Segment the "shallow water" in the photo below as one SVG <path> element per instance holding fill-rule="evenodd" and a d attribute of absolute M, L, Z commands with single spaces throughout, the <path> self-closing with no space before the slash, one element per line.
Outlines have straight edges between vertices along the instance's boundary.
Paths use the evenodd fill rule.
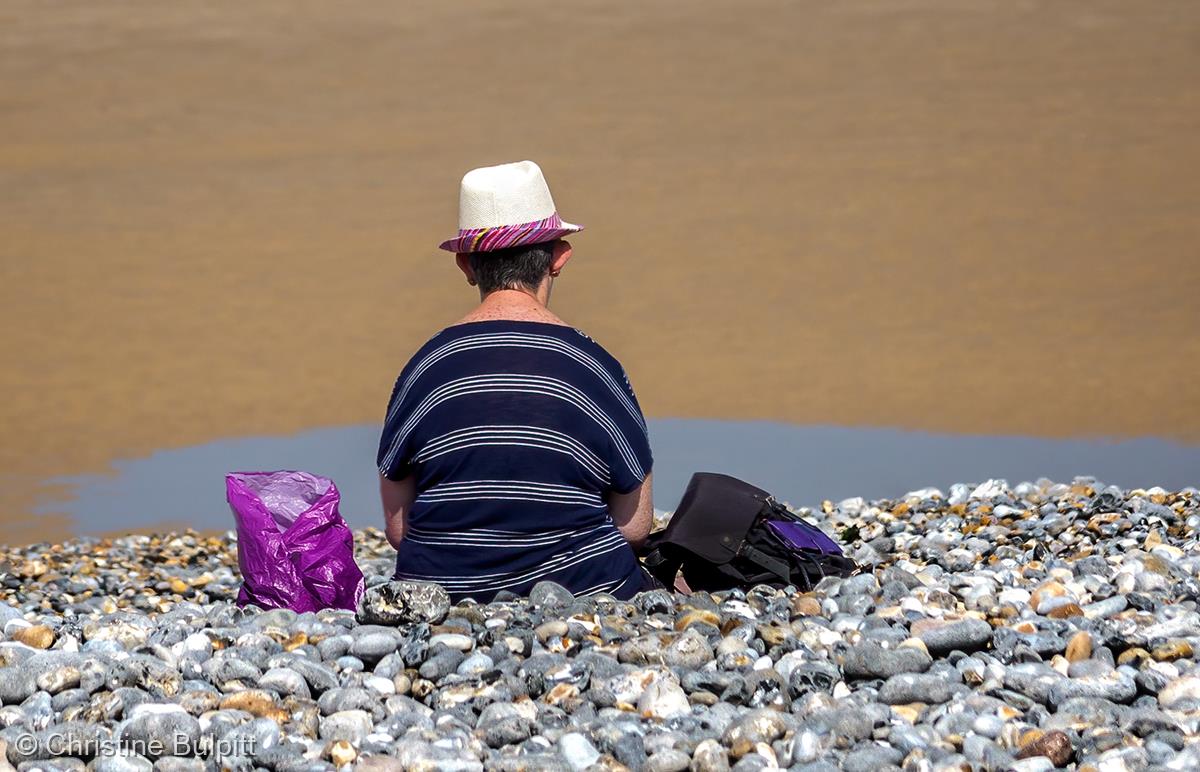
<path fill-rule="evenodd" d="M 1200 484 L 1200 447 L 1151 438 L 1114 442 L 1095 440 L 1053 440 L 1027 437 L 936 434 L 888 429 L 801 426 L 770 422 L 676 419 L 649 421 L 655 457 L 655 503 L 658 508 L 673 509 L 693 471 L 720 471 L 745 479 L 800 507 L 851 496 L 894 497 L 916 488 L 1004 477 L 1013 482 L 1046 476 L 1063 482 L 1083 474 L 1126 487 L 1162 486 L 1170 490 Z M 380 524 L 374 454 L 379 430 L 373 424 L 309 430 L 290 436 L 229 439 L 118 462 L 113 476 L 89 475 L 57 479 L 73 487 L 77 496 L 65 505 L 83 534 L 150 529 L 166 522 L 203 529 L 226 529 L 233 523 L 224 501 L 223 475 L 234 470 L 302 469 L 332 477 L 343 493 L 342 513 L 354 527 Z"/>

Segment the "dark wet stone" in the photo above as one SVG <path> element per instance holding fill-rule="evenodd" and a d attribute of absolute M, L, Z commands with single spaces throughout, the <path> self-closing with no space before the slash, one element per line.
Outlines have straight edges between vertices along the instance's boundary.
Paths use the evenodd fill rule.
<path fill-rule="evenodd" d="M 1164 731 L 1177 732 L 1181 729 L 1179 722 L 1168 714 L 1155 708 L 1128 709 L 1121 721 L 1121 727 L 1126 731 L 1139 737 L 1145 737 L 1153 733 Z"/>
<path fill-rule="evenodd" d="M 960 684 L 956 684 L 936 676 L 925 674 L 902 674 L 890 677 L 880 688 L 878 699 L 885 704 L 900 704 L 916 702 L 933 703 L 947 702 L 954 694 L 966 689 Z"/>
<path fill-rule="evenodd" d="M 1049 759 L 1056 767 L 1065 767 L 1074 755 L 1074 750 L 1070 738 L 1064 733 L 1059 730 L 1046 733 L 1037 739 L 1022 746 L 1015 755 L 1018 760 L 1038 756 L 1043 756 Z"/>
<path fill-rule="evenodd" d="M 943 654 L 955 650 L 970 652 L 985 648 L 991 642 L 993 633 L 991 627 L 986 621 L 977 619 L 965 619 L 922 631 L 917 637 L 925 644 L 931 654 Z"/>
<path fill-rule="evenodd" d="M 153 760 L 161 756 L 190 756 L 196 753 L 201 731 L 199 721 L 181 708 L 164 705 L 143 705 L 133 710 L 131 718 L 124 726 L 119 737 L 121 744 Z"/>
<path fill-rule="evenodd" d="M 610 752 L 618 762 L 635 771 L 644 769 L 647 756 L 643 739 L 641 735 L 631 732 L 627 732 L 622 734 L 612 745 Z"/>
<path fill-rule="evenodd" d="M 840 674 L 837 667 L 827 662 L 815 661 L 804 663 L 794 669 L 790 675 L 788 687 L 793 697 L 814 692 L 830 692 L 840 679 Z"/>
<path fill-rule="evenodd" d="M 890 746 L 871 743 L 858 746 L 846 754 L 842 762 L 842 769 L 846 772 L 882 772 L 886 770 L 897 769 L 904 758 L 904 754 L 901 750 Z"/>
<path fill-rule="evenodd" d="M 659 613 L 666 614 L 673 613 L 676 606 L 674 594 L 661 588 L 638 593 L 633 601 L 639 612 L 646 615 Z"/>
<path fill-rule="evenodd" d="M 843 708 L 820 712 L 807 722 L 815 728 L 821 728 L 833 735 L 838 743 L 842 747 L 870 738 L 877 723 L 885 723 L 890 716 L 878 716 L 868 708 Z"/>
<path fill-rule="evenodd" d="M 885 678 L 904 673 L 918 673 L 926 671 L 932 663 L 932 659 L 928 653 L 912 646 L 903 646 L 891 648 L 884 648 L 872 641 L 865 641 L 848 649 L 842 656 L 842 669 L 847 678 Z"/>
<path fill-rule="evenodd" d="M 1051 688 L 1049 697 L 1051 703 L 1058 704 L 1075 697 L 1098 697 L 1117 703 L 1130 703 L 1137 694 L 1137 686 L 1134 679 L 1118 671 L 1113 671 L 1109 675 L 1084 678 L 1074 678 L 1064 679 L 1054 684 Z"/>

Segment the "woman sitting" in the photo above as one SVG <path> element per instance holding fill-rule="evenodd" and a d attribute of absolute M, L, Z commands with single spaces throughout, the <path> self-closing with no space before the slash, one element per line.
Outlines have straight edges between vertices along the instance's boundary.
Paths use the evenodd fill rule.
<path fill-rule="evenodd" d="M 416 353 L 400 373 L 389 404 L 378 455 L 388 540 L 398 550 L 396 578 L 439 583 L 455 601 L 469 597 L 485 603 L 501 590 L 525 595 L 538 581 L 551 580 L 578 594 L 609 593 L 624 600 L 652 584 L 630 548 L 646 539 L 651 523 L 651 454 L 644 417 L 621 365 L 595 342 L 547 309 L 553 283 L 572 255 L 571 246 L 560 238 L 582 228 L 560 220 L 539 166 L 527 161 L 473 170 L 461 180 L 459 236 L 440 245 L 453 253 L 469 284 L 479 287 L 481 304 L 463 319 L 438 333 Z"/>

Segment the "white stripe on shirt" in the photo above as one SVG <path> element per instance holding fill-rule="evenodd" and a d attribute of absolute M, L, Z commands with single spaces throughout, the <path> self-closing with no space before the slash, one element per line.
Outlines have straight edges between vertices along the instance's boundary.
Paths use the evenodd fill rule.
<path fill-rule="evenodd" d="M 608 433 L 631 474 L 637 479 L 643 479 L 644 475 L 635 453 L 619 428 L 586 394 L 568 383 L 555 378 L 525 374 L 504 374 L 500 375 L 477 375 L 450 381 L 435 389 L 419 404 L 395 436 L 380 471 L 390 470 L 401 446 L 423 417 L 441 403 L 454 398 L 481 393 L 518 393 L 539 394 L 556 398 L 572 404 L 591 418 Z"/>
<path fill-rule="evenodd" d="M 479 480 L 438 484 L 427 489 L 416 497 L 415 503 L 429 503 L 449 501 L 500 500 L 540 501 L 550 503 L 575 503 L 604 508 L 604 502 L 597 492 L 571 486 L 550 484 L 527 481 L 493 480 Z"/>
<path fill-rule="evenodd" d="M 434 364 L 452 354 L 475 349 L 506 346 L 557 351 L 580 363 L 599 376 L 644 431 L 646 427 L 644 416 L 630 398 L 629 393 L 614 380 L 608 370 L 593 357 L 581 349 L 556 337 L 514 332 L 510 333 L 494 333 L 466 336 L 452 341 L 429 353 L 420 363 L 415 366 L 398 393 L 386 420 L 391 421 L 418 378 Z M 622 375 L 628 387 L 628 378 Z"/>
<path fill-rule="evenodd" d="M 427 441 L 423 447 L 413 455 L 413 462 L 423 462 L 451 453 L 476 447 L 497 446 L 512 446 L 538 448 L 571 456 L 585 469 L 606 486 L 611 478 L 606 464 L 581 443 L 564 433 L 540 427 L 509 425 L 482 425 L 453 431 Z"/>
<path fill-rule="evenodd" d="M 482 529 L 467 529 L 446 532 L 432 531 L 410 527 L 406 531 L 404 539 L 418 544 L 442 546 L 465 546 L 491 548 L 547 546 L 569 539 L 579 538 L 611 527 L 611 522 L 607 522 L 589 528 L 557 530 L 536 534 L 496 534 L 487 532 Z"/>

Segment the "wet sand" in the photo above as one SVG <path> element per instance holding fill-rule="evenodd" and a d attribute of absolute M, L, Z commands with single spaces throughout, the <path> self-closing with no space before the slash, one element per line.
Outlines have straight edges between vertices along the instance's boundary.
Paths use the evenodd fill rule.
<path fill-rule="evenodd" d="M 96 3 L 6 0 L 0 8 L 0 412 L 6 431 L 0 450 L 0 542 L 55 537 L 73 528 L 69 517 L 29 516 L 47 476 L 104 470 L 112 460 L 216 439 L 376 421 L 401 363 L 434 330 L 463 314 L 472 296 L 436 243 L 454 232 L 457 177 L 469 167 L 532 156 L 545 168 L 564 216 L 589 225 L 555 293 L 555 309 L 623 359 L 648 413 L 1047 436 L 1144 435 L 1200 440 L 1200 174 L 1200 3 L 1060 0 L 1041 2 L 796 2 L 498 3 Z"/>

